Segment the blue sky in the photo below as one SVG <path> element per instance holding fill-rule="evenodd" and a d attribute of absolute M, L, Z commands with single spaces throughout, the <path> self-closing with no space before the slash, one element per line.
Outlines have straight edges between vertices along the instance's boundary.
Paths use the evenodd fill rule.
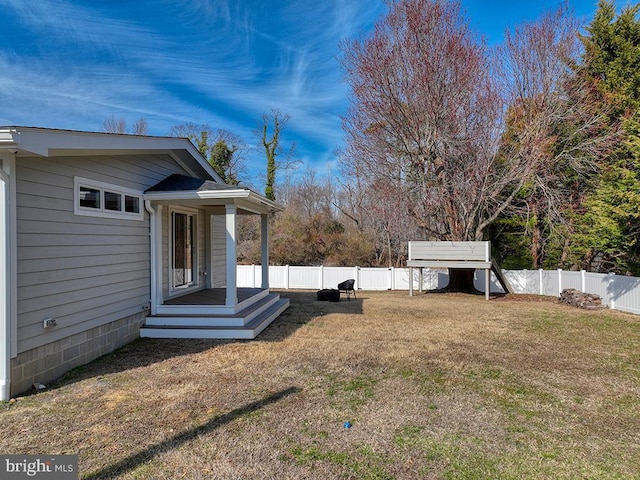
<path fill-rule="evenodd" d="M 258 177 L 265 165 L 253 131 L 260 125 L 262 115 L 275 108 L 291 117 L 283 136 L 285 144 L 295 141 L 302 166 L 314 167 L 320 175 L 330 175 L 335 164 L 335 151 L 342 143 L 341 117 L 348 106 L 348 90 L 336 59 L 340 41 L 368 31 L 385 9 L 383 0 L 103 0 L 1 0 L 0 11 L 0 124 L 101 131 L 105 118 L 123 118 L 130 124 L 145 117 L 151 135 L 167 135 L 172 126 L 188 122 L 226 129 L 244 138 L 251 151 L 248 165 L 249 174 Z M 515 1 L 462 0 L 472 26 L 494 43 L 500 41 L 505 28 L 537 18 L 542 11 L 558 6 L 558 0 Z M 572 0 L 574 11 L 588 23 L 595 11 L 597 0 Z"/>

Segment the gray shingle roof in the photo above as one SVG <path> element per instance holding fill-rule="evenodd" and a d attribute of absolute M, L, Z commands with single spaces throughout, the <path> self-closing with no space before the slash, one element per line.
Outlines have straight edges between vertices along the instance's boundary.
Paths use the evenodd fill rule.
<path fill-rule="evenodd" d="M 188 191 L 205 191 L 238 190 L 247 190 L 241 187 L 218 183 L 214 181 L 201 179 L 177 174 L 173 174 L 146 190 L 145 193 L 152 192 Z"/>

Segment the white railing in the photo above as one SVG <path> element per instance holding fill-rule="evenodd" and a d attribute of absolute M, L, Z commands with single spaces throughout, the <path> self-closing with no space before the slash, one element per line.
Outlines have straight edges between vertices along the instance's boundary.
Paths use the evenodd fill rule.
<path fill-rule="evenodd" d="M 573 288 L 585 292 L 599 295 L 603 303 L 611 308 L 640 315 L 640 278 L 610 274 L 591 273 L 584 271 L 567 271 L 559 270 L 504 270 L 505 275 L 516 293 L 558 296 L 564 288 Z M 352 277 L 358 290 L 409 290 L 409 268 L 328 267 L 320 266 L 269 266 L 270 287 L 276 289 L 306 289 L 317 290 L 327 288 L 337 288 L 337 284 Z M 413 289 L 427 290 L 445 287 L 448 283 L 448 270 L 426 269 L 423 272 L 423 286 L 418 285 L 418 271 L 414 268 Z M 256 288 L 262 286 L 261 265 L 239 265 L 237 273 L 238 286 Z M 492 272 L 491 287 L 492 292 L 502 293 L 503 291 Z M 480 291 L 484 291 L 484 282 L 483 275 L 476 275 L 475 286 Z"/>

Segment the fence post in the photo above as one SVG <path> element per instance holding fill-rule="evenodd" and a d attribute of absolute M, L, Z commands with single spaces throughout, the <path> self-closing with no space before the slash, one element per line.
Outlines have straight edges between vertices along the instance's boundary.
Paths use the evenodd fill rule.
<path fill-rule="evenodd" d="M 324 287 L 324 266 L 322 265 L 320 265 L 319 272 L 319 289 L 323 289 Z"/>
<path fill-rule="evenodd" d="M 413 294 L 413 267 L 408 267 L 409 271 L 409 295 L 412 296 Z"/>
<path fill-rule="evenodd" d="M 558 277 L 558 296 L 559 298 L 562 292 L 562 269 L 558 268 L 560 269 L 557 269 Z"/>
<path fill-rule="evenodd" d="M 360 273 L 360 267 L 356 266 L 354 268 L 355 272 L 354 277 L 356 281 L 355 282 L 355 287 L 356 289 L 360 289 L 361 287 L 360 282 L 361 284 Z"/>
<path fill-rule="evenodd" d="M 615 275 L 614 271 L 609 273 L 610 278 L 608 282 L 609 296 L 609 307 L 611 310 L 615 310 L 615 300 L 614 298 L 612 285 L 615 281 Z"/>
<path fill-rule="evenodd" d="M 544 295 L 543 284 L 543 269 L 539 269 L 539 295 L 543 296 Z"/>
<path fill-rule="evenodd" d="M 389 269 L 389 286 L 388 290 L 394 290 L 394 269 L 395 268 L 391 267 Z"/>
<path fill-rule="evenodd" d="M 581 270 L 581 290 L 584 294 L 586 291 L 586 272 L 585 270 Z"/>
<path fill-rule="evenodd" d="M 284 273 L 285 281 L 285 289 L 289 289 L 290 287 L 290 281 L 289 268 L 289 264 L 285 265 L 285 275 Z"/>

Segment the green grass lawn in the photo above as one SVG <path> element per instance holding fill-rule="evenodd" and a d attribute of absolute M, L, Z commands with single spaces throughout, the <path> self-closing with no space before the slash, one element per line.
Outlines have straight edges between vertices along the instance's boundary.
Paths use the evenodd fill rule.
<path fill-rule="evenodd" d="M 79 454 L 81 478 L 162 479 L 423 479 L 608 479 L 640 478 L 640 317 L 606 310 L 585 311 L 559 304 L 551 298 L 509 296 L 485 302 L 484 297 L 459 294 L 432 294 L 408 296 L 406 292 L 358 292 L 358 300 L 329 303 L 315 301 L 315 292 L 280 292 L 291 299 L 291 307 L 255 341 L 141 340 L 75 371 L 40 393 L 0 405 L 0 452 L 7 454 Z"/>

